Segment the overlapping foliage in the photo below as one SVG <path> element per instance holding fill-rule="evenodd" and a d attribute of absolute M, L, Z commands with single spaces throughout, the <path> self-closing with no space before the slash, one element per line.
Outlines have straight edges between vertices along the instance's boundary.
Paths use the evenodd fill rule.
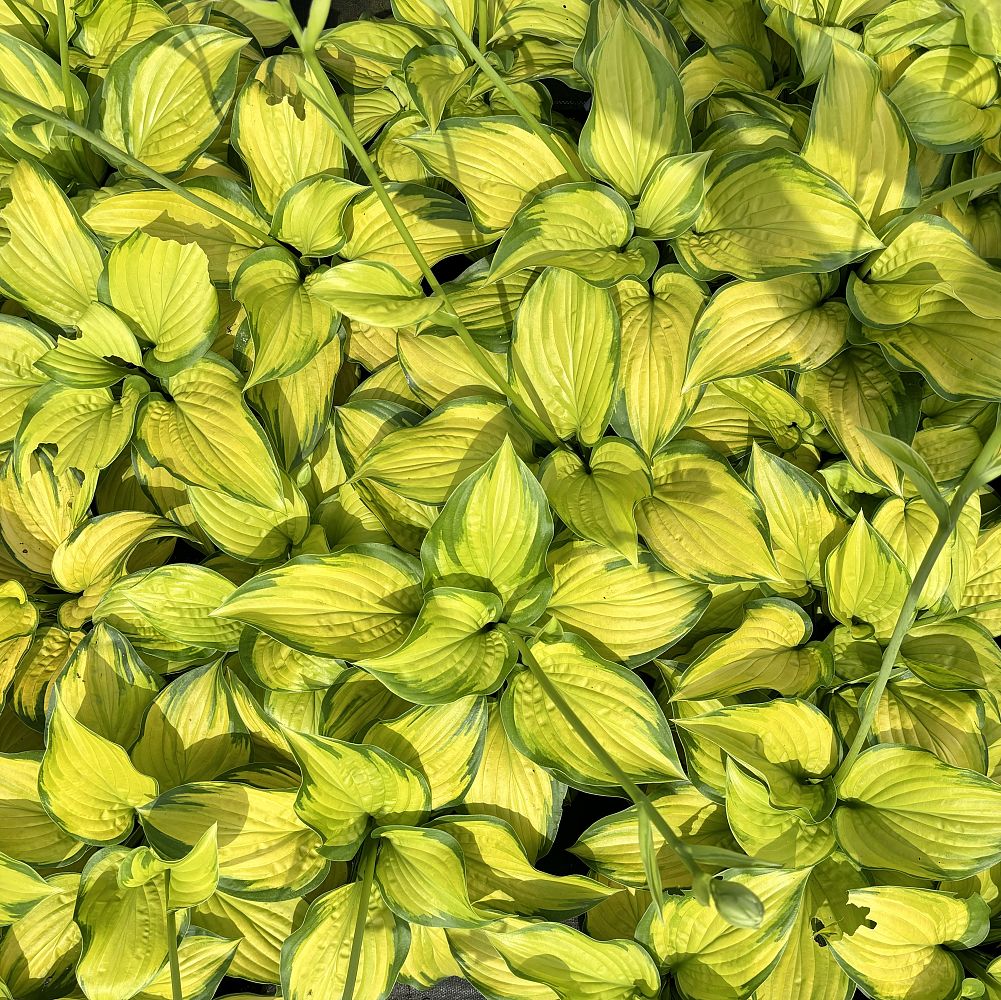
<path fill-rule="evenodd" d="M 695 1000 L 936 1000 L 1001 995 L 1001 652 L 1001 523 L 991 479 L 998 474 L 1001 324 L 1001 11 L 982 0 L 394 0 L 395 19 L 326 26 L 329 2 L 298 24 L 285 0 L 5 0 L 0 6 L 0 288 L 0 902 L 0 995 L 22 1000 L 211 998 L 225 975 L 279 985 L 288 1000 L 379 1000 L 399 981 L 421 986 L 459 974 L 492 999 L 626 1000 L 669 995 Z M 590 875 L 542 871 L 562 816 L 592 794 L 634 800 L 590 826 L 571 849 Z M 582 122 L 553 111 L 554 87 L 589 96 Z"/>

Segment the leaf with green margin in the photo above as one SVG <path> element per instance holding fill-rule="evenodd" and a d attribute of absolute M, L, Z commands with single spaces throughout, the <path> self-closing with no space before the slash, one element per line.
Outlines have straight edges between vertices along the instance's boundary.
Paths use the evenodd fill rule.
<path fill-rule="evenodd" d="M 855 890 L 849 893 L 850 903 L 868 909 L 868 921 L 852 934 L 831 940 L 828 945 L 838 963 L 866 993 L 887 1000 L 902 1000 L 920 989 L 920 995 L 928 1000 L 945 1000 L 959 995 L 965 973 L 959 958 L 953 951 L 973 947 L 981 942 L 989 931 L 989 915 L 986 906 L 978 896 L 965 900 L 939 891 L 890 885 Z"/>
<path fill-rule="evenodd" d="M 208 353 L 188 368 L 164 380 L 170 400 L 157 394 L 149 396 L 138 417 L 134 444 L 145 460 L 154 467 L 162 466 L 186 483 L 228 493 L 235 497 L 273 509 L 281 509 L 283 499 L 281 476 L 266 435 L 243 400 L 241 378 L 235 369 L 216 355 Z"/>
<path fill-rule="evenodd" d="M 946 764 L 927 751 L 911 747 L 883 745 L 864 750 L 838 784 L 839 805 L 834 814 L 835 832 L 841 849 L 863 867 L 889 868 L 922 878 L 954 880 L 967 877 L 1001 860 L 1001 836 L 996 823 L 1001 787 L 983 775 Z"/>
<path fill-rule="evenodd" d="M 313 831 L 299 820 L 294 810 L 295 792 L 282 788 L 260 788 L 234 781 L 207 781 L 172 788 L 138 811 L 148 844 L 163 856 L 176 857 L 191 850 L 214 824 L 218 827 L 219 890 L 243 899 L 274 901 L 294 899 L 321 884 L 330 865 L 319 853 L 321 841 Z"/>
<path fill-rule="evenodd" d="M 702 700 L 741 694 L 757 690 L 774 690 L 784 697 L 807 697 L 820 687 L 828 688 L 834 677 L 834 661 L 830 649 L 822 643 L 808 642 L 813 630 L 813 622 L 800 606 L 782 598 L 765 598 L 745 604 L 744 619 L 736 630 L 700 648 L 698 655 L 685 670 L 675 687 L 672 699 Z"/>
<path fill-rule="evenodd" d="M 124 573 L 128 561 L 139 545 L 159 539 L 176 537 L 191 541 L 195 540 L 175 522 L 156 514 L 132 510 L 123 510 L 92 517 L 73 530 L 55 551 L 52 561 L 52 574 L 61 589 L 71 593 L 85 591 L 96 585 L 110 582 Z"/>
<path fill-rule="evenodd" d="M 692 227 L 702 210 L 705 196 L 705 173 L 711 153 L 706 150 L 666 156 L 657 163 L 649 173 L 634 211 L 637 234 L 656 240 L 673 240 Z"/>
<path fill-rule="evenodd" d="M 12 858 L 36 866 L 65 865 L 77 858 L 85 847 L 80 841 L 66 833 L 52 818 L 42 805 L 38 779 L 42 752 L 29 751 L 24 753 L 0 754 L 0 851 Z"/>
<path fill-rule="evenodd" d="M 335 860 L 348 860 L 354 856 L 368 834 L 373 820 L 378 824 L 420 822 L 430 807 L 430 795 L 427 783 L 419 772 L 378 748 L 284 729 L 283 734 L 288 742 L 303 775 L 295 806 L 297 815 L 323 838 L 321 854 Z"/>
<path fill-rule="evenodd" d="M 75 388 L 90 389 L 114 386 L 128 374 L 129 366 L 140 367 L 142 362 L 139 344 L 133 332 L 116 312 L 101 303 L 91 303 L 76 321 L 78 336 L 72 338 L 65 336 L 59 338 L 55 347 L 36 363 L 36 367 L 61 384 Z"/>
<path fill-rule="evenodd" d="M 331 555 L 301 556 L 279 567 L 260 573 L 234 592 L 215 612 L 216 617 L 233 619 L 255 627 L 297 650 L 311 654 L 355 660 L 390 652 L 404 640 L 412 628 L 422 602 L 420 568 L 415 559 L 384 544 L 352 545 Z"/>
<path fill-rule="evenodd" d="M 103 622 L 97 624 L 78 645 L 55 681 L 59 699 L 77 721 L 92 732 L 122 747 L 132 747 L 140 733 L 145 714 L 163 683 L 160 677 L 141 660 L 126 639 L 116 630 Z"/>
<path fill-rule="evenodd" d="M 426 582 L 435 585 L 496 592 L 505 603 L 504 618 L 515 623 L 533 623 L 543 611 L 550 594 L 551 582 L 545 566 L 545 555 L 553 534 L 552 518 L 542 487 L 518 455 L 509 438 L 491 459 L 468 478 L 453 492 L 420 547 Z"/>
<path fill-rule="evenodd" d="M 117 311 L 134 322 L 143 338 L 154 345 L 144 356 L 143 366 L 155 375 L 168 376 L 185 368 L 212 346 L 219 318 L 219 297 L 210 282 L 208 257 L 197 243 L 182 244 L 175 241 L 159 239 L 138 231 L 114 247 L 107 259 L 100 287 Z"/>
<path fill-rule="evenodd" d="M 343 218 L 347 206 L 365 190 L 364 186 L 334 174 L 319 173 L 303 179 L 286 190 L 275 207 L 271 227 L 272 234 L 282 242 L 296 249 L 304 256 L 323 257 L 336 253 L 347 239 Z"/>
<path fill-rule="evenodd" d="M 192 1000 L 212 1000 L 220 983 L 229 970 L 233 956 L 239 945 L 238 941 L 218 937 L 199 928 L 192 928 L 178 943 L 178 965 L 183 996 Z M 150 982 L 135 996 L 135 1000 L 173 1000 L 173 990 L 169 965 L 162 968 L 155 978 Z"/>
<path fill-rule="evenodd" d="M 539 923 L 500 933 L 491 933 L 492 944 L 517 975 L 548 986 L 563 996 L 591 996 L 605 1000 L 636 1000 L 658 996 L 661 980 L 654 963 L 647 952 L 634 941 L 619 940 L 602 942 L 594 940 L 572 928 L 558 923 Z"/>
<path fill-rule="evenodd" d="M 704 205 L 691 231 L 672 242 L 681 263 L 696 276 L 707 280 L 729 272 L 738 278 L 758 280 L 805 272 L 818 273 L 836 269 L 882 247 L 850 197 L 839 186 L 795 154 L 778 148 L 723 156 L 710 168 Z"/>
<path fill-rule="evenodd" d="M 390 264 L 372 260 L 354 260 L 344 262 L 325 270 L 313 273 L 308 281 L 310 297 L 340 311 L 350 319 L 376 326 L 396 328 L 414 325 L 430 319 L 442 308 L 442 299 L 436 294 L 426 297 L 419 284 L 406 278 Z"/>
<path fill-rule="evenodd" d="M 128 188 L 121 193 L 112 193 L 90 205 L 84 214 L 86 224 L 105 240 L 113 244 L 128 238 L 138 229 L 150 236 L 184 244 L 198 243 L 208 258 L 210 279 L 217 284 L 228 284 L 245 258 L 263 245 L 267 225 L 252 205 L 249 194 L 244 188 L 229 178 L 202 176 L 180 185 L 202 200 L 262 232 L 262 236 L 255 236 L 176 192 L 158 188 Z"/>
<path fill-rule="evenodd" d="M 954 153 L 975 148 L 988 138 L 997 134 L 1001 121 L 996 103 L 1001 92 L 994 61 L 972 51 L 965 45 L 946 45 L 921 53 L 904 68 L 888 91 L 887 97 L 900 112 L 915 140 L 939 153 Z"/>
<path fill-rule="evenodd" d="M 163 878 L 157 878 L 135 888 L 119 885 L 118 868 L 129 853 L 126 849 L 112 847 L 99 852 L 89 860 L 82 874 L 75 918 L 81 932 L 82 948 L 76 968 L 77 980 L 89 1000 L 116 1000 L 133 996 L 154 979 L 168 957 L 168 933 L 166 919 L 166 894 Z"/>
<path fill-rule="evenodd" d="M 108 142 L 163 174 L 184 171 L 211 142 L 222 123 L 235 94 L 239 54 L 249 40 L 218 27 L 199 24 L 184 24 L 164 28 L 126 51 L 113 62 L 104 80 L 100 99 L 101 132 Z M 126 163 L 124 171 L 132 172 Z"/>
<path fill-rule="evenodd" d="M 241 899 L 218 891 L 191 911 L 192 924 L 238 942 L 238 947 L 227 973 L 231 976 L 264 983 L 276 983 L 280 980 L 279 967 L 281 949 L 284 942 L 301 923 L 308 904 L 303 898 L 274 902 L 266 902 Z"/>
<path fill-rule="evenodd" d="M 384 1000 L 392 989 L 410 944 L 410 933 L 406 921 L 399 920 L 386 905 L 377 887 L 371 884 L 366 901 L 364 882 L 354 882 L 320 896 L 311 905 L 302 924 L 286 941 L 282 949 L 281 980 L 283 995 L 288 1000 L 308 1000 L 320 996 L 333 998 L 343 996 L 352 955 L 357 952 L 352 1000 Z M 360 917 L 359 910 L 363 904 L 367 908 L 364 917 Z"/>
<path fill-rule="evenodd" d="M 490 910 L 553 920 L 563 920 L 583 913 L 615 891 L 581 875 L 556 876 L 536 869 L 529 860 L 516 834 L 509 824 L 495 817 L 475 816 L 444 816 L 433 820 L 433 828 L 450 834 L 460 846 L 464 860 L 466 887 L 473 904 Z"/>
<path fill-rule="evenodd" d="M 846 345 L 850 318 L 847 305 L 827 298 L 836 291 L 837 283 L 833 274 L 807 275 L 794 274 L 763 281 L 738 281 L 727 284 L 717 291 L 699 319 L 692 336 L 691 354 L 686 387 L 720 379 L 759 373 L 779 368 L 803 371 L 821 367 Z"/>
<path fill-rule="evenodd" d="M 113 844 L 125 838 L 133 828 L 136 810 L 156 798 L 158 791 L 155 780 L 136 769 L 120 746 L 92 732 L 76 720 L 55 691 L 46 727 L 46 745 L 38 774 L 39 798 L 46 811 L 65 833 L 89 844 Z M 79 760 L 86 761 L 88 780 L 81 782 Z"/>
<path fill-rule="evenodd" d="M 392 720 L 375 723 L 364 735 L 364 743 L 380 748 L 425 776 L 430 792 L 430 810 L 434 812 L 461 803 L 482 761 L 488 728 L 488 705 L 485 698 L 469 696 L 457 699 L 446 705 L 417 707 Z"/>
<path fill-rule="evenodd" d="M 19 317 L 1 316 L 0 321 L 0 446 L 7 447 L 12 440 L 19 426 L 23 412 L 35 391 L 47 381 L 44 376 L 35 366 L 35 362 L 45 356 L 53 347 L 55 343 L 47 333 L 33 323 Z"/>
<path fill-rule="evenodd" d="M 450 181 L 463 194 L 476 224 L 486 232 L 502 231 L 508 228 L 519 211 L 534 197 L 547 189 L 570 182 L 571 178 L 550 148 L 523 123 L 519 117 L 490 115 L 482 117 L 449 117 L 433 130 L 414 133 L 400 140 L 403 146 L 414 151 L 426 169 Z M 543 124 L 553 140 L 573 162 L 577 160 L 577 153 L 566 140 Z M 498 147 L 505 149 L 503 159 L 496 156 Z"/>
<path fill-rule="evenodd" d="M 657 257 L 654 245 L 644 239 L 633 240 L 633 217 L 625 200 L 611 188 L 592 183 L 569 183 L 548 189 L 538 194 L 515 215 L 494 256 L 489 279 L 495 282 L 526 268 L 552 266 L 571 270 L 599 286 L 609 286 L 626 277 L 647 278 L 656 265 Z"/>
<path fill-rule="evenodd" d="M 866 627 L 879 638 L 887 639 L 894 627 L 911 583 L 910 575 L 905 565 L 886 540 L 866 520 L 864 514 L 859 514 L 844 537 L 825 559 L 823 575 L 829 614 L 848 627 Z"/>
<path fill-rule="evenodd" d="M 343 144 L 334 126 L 319 108 L 304 96 L 297 79 L 307 69 L 300 53 L 286 52 L 265 60 L 256 67 L 253 76 L 243 86 L 233 108 L 230 142 L 246 165 L 255 195 L 266 213 L 277 215 L 282 198 L 299 182 L 321 173 L 346 174 L 346 161 Z"/>
<path fill-rule="evenodd" d="M 485 236 L 475 227 L 465 204 L 444 192 L 414 184 L 388 183 L 386 187 L 390 199 L 428 264 L 433 265 L 450 256 L 468 253 L 490 244 L 496 237 Z M 343 221 L 347 239 L 338 252 L 346 260 L 362 259 L 390 264 L 409 281 L 421 281 L 422 273 L 383 204 L 373 191 L 369 191 L 349 203 L 344 212 Z"/>
<path fill-rule="evenodd" d="M 665 781 L 683 777 L 671 731 L 660 707 L 638 677 L 626 668 L 599 658 L 579 637 L 568 635 L 558 642 L 535 641 L 530 648 L 537 664 L 578 717 L 586 721 L 591 730 L 607 731 L 612 726 L 622 737 L 608 751 L 619 768 L 636 782 Z M 510 680 L 501 700 L 502 719 L 509 736 L 521 752 L 569 784 L 588 790 L 618 788 L 618 778 L 596 757 L 545 692 L 532 671 L 524 669 Z"/>
<path fill-rule="evenodd" d="M 931 688 L 915 677 L 900 677 L 889 682 L 878 703 L 871 730 L 875 742 L 911 746 L 927 750 L 948 764 L 982 773 L 988 772 L 988 748 L 984 731 L 986 723 L 984 702 L 979 694 L 963 691 L 942 691 Z"/>
<path fill-rule="evenodd" d="M 620 323 L 620 342 L 619 398 L 612 416 L 612 424 L 618 434 L 632 439 L 649 458 L 655 456 L 690 417 L 699 399 L 699 392 L 682 392 L 692 328 L 705 301 L 705 287 L 675 268 L 665 267 L 658 271 L 652 282 L 652 296 L 640 282 L 624 281 L 615 286 Z"/>
<path fill-rule="evenodd" d="M 744 872 L 729 875 L 728 880 L 754 893 L 764 906 L 764 917 L 757 927 L 733 926 L 714 907 L 701 905 L 693 896 L 665 898 L 662 910 L 652 904 L 637 928 L 638 939 L 646 944 L 687 996 L 725 996 L 731 1000 L 746 1000 L 767 977 L 780 958 L 796 922 L 810 869 L 803 868 L 790 871 Z"/>
<path fill-rule="evenodd" d="M 166 686 L 150 706 L 144 719 L 142 733 L 130 753 L 135 766 L 156 779 L 161 790 L 196 781 L 213 779 L 230 770 L 249 763 L 252 755 L 250 740 L 228 695 L 221 663 L 192 668 Z"/>
<path fill-rule="evenodd" d="M 590 171 L 615 186 L 618 191 L 632 201 L 639 197 L 656 164 L 669 155 L 691 152 L 691 137 L 685 115 L 685 102 L 680 79 L 669 59 L 632 26 L 624 13 L 619 13 L 600 39 L 587 63 L 595 96 L 580 138 L 581 158 Z"/>
<path fill-rule="evenodd" d="M 615 396 L 619 356 L 619 322 L 610 294 L 569 270 L 548 267 L 526 294 L 519 309 L 511 343 L 511 366 L 514 384 L 531 400 L 533 408 L 562 440 L 575 435 L 584 447 L 593 447 L 603 435 L 609 421 Z"/>
<path fill-rule="evenodd" d="M 375 871 L 375 879 L 388 906 L 400 917 L 410 922 L 432 927 L 478 928 L 490 922 L 494 917 L 488 908 L 479 909 L 471 903 L 466 886 L 466 876 L 462 848 L 450 834 L 436 828 L 403 826 L 381 826 L 372 833 L 380 846 Z"/>
<path fill-rule="evenodd" d="M 32 458 L 38 449 L 47 447 L 56 451 L 51 466 L 56 477 L 76 468 L 88 479 L 112 463 L 132 437 L 137 411 L 147 397 L 148 385 L 140 376 L 129 376 L 123 386 L 120 399 L 116 400 L 109 388 L 77 389 L 50 382 L 36 392 L 26 407 L 14 443 L 13 461 L 16 474 L 21 481 L 30 479 Z"/>
<path fill-rule="evenodd" d="M 775 808 L 771 803 L 767 785 L 744 769 L 731 758 L 726 761 L 726 818 L 735 839 L 747 853 L 757 859 L 790 868 L 816 865 L 826 858 L 837 848 L 832 821 L 828 818 L 818 823 L 808 822 L 792 811 Z"/>
<path fill-rule="evenodd" d="M 496 816 L 512 826 L 530 859 L 535 859 L 549 848 L 556 833 L 566 789 L 547 772 L 521 753 L 508 737 L 501 720 L 499 706 L 494 702 L 488 705 L 487 729 L 482 751 L 474 777 L 466 791 L 460 809 L 465 813 Z"/>
<path fill-rule="evenodd" d="M 654 487 L 652 496 L 639 502 L 636 508 L 637 523 L 642 537 L 658 559 L 679 575 L 697 582 L 718 583 L 739 580 L 774 580 L 778 572 L 771 552 L 765 513 L 758 498 L 747 488 L 718 453 L 702 445 L 688 442 L 673 445 L 655 457 L 652 468 Z"/>
<path fill-rule="evenodd" d="M 985 689 L 998 697 L 1001 693 L 1001 652 L 990 633 L 975 620 L 961 618 L 956 620 L 919 622 L 911 627 L 901 643 L 899 662 L 929 686 L 942 690 L 976 690 Z"/>
<path fill-rule="evenodd" d="M 822 583 L 821 567 L 829 549 L 846 530 L 845 524 L 821 483 L 791 463 L 754 445 L 747 473 L 748 484 L 759 498 L 765 510 L 775 560 L 785 581 L 798 588 Z"/>
<path fill-rule="evenodd" d="M 904 501 L 895 497 L 885 500 L 872 517 L 872 525 L 895 551 L 911 575 L 915 575 L 920 564 L 931 543 L 939 524 L 936 514 L 923 499 L 915 498 Z M 975 493 L 959 513 L 956 527 L 935 563 L 918 599 L 918 609 L 934 607 L 944 598 L 955 600 L 962 591 L 973 555 L 980 518 L 980 499 Z"/>
<path fill-rule="evenodd" d="M 0 853 L 0 926 L 7 926 L 22 918 L 38 903 L 54 894 L 60 890 L 48 883 L 29 865 Z"/>
<path fill-rule="evenodd" d="M 338 335 L 339 317 L 327 300 L 314 293 L 314 282 L 308 278 L 302 282 L 297 260 L 283 248 L 267 247 L 248 256 L 240 266 L 232 281 L 232 297 L 245 308 L 254 345 L 253 366 L 244 388 L 295 373 Z"/>
<path fill-rule="evenodd" d="M 596 443 L 586 464 L 572 451 L 560 449 L 553 452 L 540 465 L 539 478 L 557 515 L 576 535 L 621 553 L 635 567 L 640 563 L 634 504 L 651 492 L 650 477 L 646 462 L 630 442 L 609 437 Z"/>
<path fill-rule="evenodd" d="M 817 707 L 802 699 L 776 699 L 767 703 L 725 706 L 693 717 L 675 720 L 676 727 L 692 738 L 714 744 L 768 786 L 770 803 L 776 808 L 790 810 L 809 822 L 818 822 L 830 815 L 837 795 L 829 778 L 839 762 L 840 746 L 831 723 Z"/>
<path fill-rule="evenodd" d="M 219 876 L 217 826 L 209 827 L 198 841 L 184 857 L 174 860 L 161 858 L 151 847 L 140 847 L 128 853 L 121 863 L 118 872 L 118 883 L 121 888 L 138 888 L 169 872 L 169 881 L 164 892 L 167 910 L 184 910 L 205 902 L 217 889 Z"/>
<path fill-rule="evenodd" d="M 432 134 L 438 129 L 450 100 L 470 79 L 477 71 L 475 66 L 470 66 L 460 50 L 453 45 L 443 44 L 412 49 L 404 59 L 402 65 L 402 74 L 414 106 L 429 126 Z"/>
<path fill-rule="evenodd" d="M 470 396 L 444 403 L 414 426 L 391 430 L 366 453 L 355 471 L 352 482 L 372 480 L 410 500 L 428 504 L 443 504 L 466 481 L 503 448 L 511 447 L 520 462 L 531 460 L 533 449 L 532 440 L 507 404 L 483 397 Z"/>
<path fill-rule="evenodd" d="M 499 688 L 517 659 L 517 650 L 502 632 L 492 627 L 503 615 L 503 602 L 495 594 L 473 592 L 450 587 L 441 587 L 428 592 L 412 631 L 400 647 L 383 656 L 358 660 L 357 665 L 369 671 L 398 696 L 417 704 L 444 705 L 466 696 L 491 694 Z"/>
<path fill-rule="evenodd" d="M 42 167 L 24 158 L 16 163 L 6 180 L 11 199 L 0 211 L 0 224 L 7 236 L 0 249 L 0 289 L 33 312 L 60 325 L 74 324 L 89 304 L 97 300 L 97 287 L 103 265 L 97 243 L 68 199 Z"/>
<path fill-rule="evenodd" d="M 645 550 L 640 551 L 635 566 L 613 550 L 588 541 L 571 541 L 550 552 L 546 562 L 553 579 L 553 591 L 546 610 L 565 627 L 583 636 L 600 655 L 636 667 L 658 656 L 682 638 L 698 621 L 709 602 L 709 591 L 703 586 L 684 579 L 665 569 Z"/>
<path fill-rule="evenodd" d="M 846 457 L 861 474 L 895 490 L 899 479 L 895 464 L 862 431 L 875 431 L 908 441 L 913 437 L 919 418 L 920 382 L 912 375 L 895 371 L 877 349 L 852 347 L 838 355 L 820 368 L 804 374 L 797 380 L 796 393 L 805 406 L 819 414 Z"/>
<path fill-rule="evenodd" d="M 640 846 L 639 808 L 634 805 L 596 821 L 581 834 L 579 840 L 568 850 L 588 865 L 592 873 L 634 888 L 643 888 L 647 883 L 647 874 Z M 687 781 L 675 781 L 662 786 L 651 798 L 652 805 L 678 837 L 691 848 L 706 847 L 736 849 L 737 845 L 731 834 L 723 807 L 711 801 Z M 662 884 L 667 889 L 688 888 L 693 884 L 691 870 L 654 826 L 652 830 L 653 850 Z"/>
<path fill-rule="evenodd" d="M 911 143 L 907 128 L 897 108 L 881 90 L 881 75 L 877 64 L 850 46 L 835 40 L 830 49 L 830 61 L 818 86 L 811 113 L 810 126 L 803 144 L 803 156 L 806 161 L 829 176 L 853 197 L 863 216 L 875 222 L 897 209 L 915 204 L 919 198 L 911 168 Z M 848 94 L 857 113 L 846 113 Z"/>
<path fill-rule="evenodd" d="M 225 622 L 213 616 L 215 609 L 234 593 L 234 585 L 220 574 L 202 565 L 176 563 L 131 574 L 115 582 L 103 595 L 93 615 L 95 623 L 105 621 L 129 638 L 137 648 L 155 650 L 165 644 L 179 644 L 200 649 L 225 651 L 237 649 L 242 628 L 237 623 Z"/>

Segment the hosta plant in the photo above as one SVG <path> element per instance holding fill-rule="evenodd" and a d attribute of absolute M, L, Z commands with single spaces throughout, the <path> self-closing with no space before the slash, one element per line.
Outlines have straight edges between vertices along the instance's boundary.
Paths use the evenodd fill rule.
<path fill-rule="evenodd" d="M 398 982 L 423 988 L 457 975 L 493 1000 L 797 1000 L 1001 998 L 1001 510 L 991 482 L 1001 469 L 1001 9 L 985 0 L 394 0 L 393 18 L 329 25 L 329 0 L 297 14 L 285 0 L 2 0 L 0 29 L 0 995 L 18 1000 L 199 1000 L 268 983 L 289 1000 L 382 1000 Z"/>

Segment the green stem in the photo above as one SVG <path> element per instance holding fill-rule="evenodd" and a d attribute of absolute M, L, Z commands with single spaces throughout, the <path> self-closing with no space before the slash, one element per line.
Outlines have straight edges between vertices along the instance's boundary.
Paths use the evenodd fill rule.
<path fill-rule="evenodd" d="M 164 872 L 167 937 L 168 941 L 168 960 L 170 973 L 172 1000 L 183 1000 L 183 996 L 178 953 L 176 918 L 175 911 L 170 908 L 170 883 L 171 873 L 169 869 Z"/>
<path fill-rule="evenodd" d="M 316 82 L 323 101 L 321 105 L 307 91 L 306 96 L 332 121 L 339 131 L 432 291 L 439 296 L 452 316 L 451 323 L 461 340 L 484 374 L 515 406 L 522 420 L 541 438 L 556 444 L 556 436 L 539 418 L 514 386 L 494 369 L 459 316 L 450 298 L 436 277 L 391 198 L 374 164 L 354 128 L 313 49 L 305 48 L 303 54 L 306 65 Z"/>
<path fill-rule="evenodd" d="M 992 600 L 971 605 L 943 614 L 937 615 L 933 614 L 919 619 L 918 624 L 937 624 L 968 617 L 984 612 L 1001 609 L 1001 599 Z"/>
<path fill-rule="evenodd" d="M 68 29 L 66 6 L 66 0 L 57 0 L 57 23 L 61 84 L 66 111 L 71 114 L 74 109 L 72 85 L 72 76 L 69 58 Z"/>
<path fill-rule="evenodd" d="M 456 39 L 470 58 L 505 98 L 532 132 L 546 145 L 573 180 L 582 182 L 592 180 L 574 161 L 552 132 L 542 126 L 530 110 L 489 62 L 466 33 L 448 6 L 444 2 L 432 3 L 433 9 L 445 20 Z"/>
<path fill-rule="evenodd" d="M 477 26 L 479 51 L 483 53 L 487 52 L 489 40 L 489 0 L 478 0 Z"/>
<path fill-rule="evenodd" d="M 675 833 L 666 820 L 639 787 L 624 772 L 583 722 L 545 672 L 524 640 L 510 629 L 506 629 L 506 634 L 510 636 L 518 647 L 522 659 L 545 694 L 553 703 L 575 733 L 602 765 L 611 773 L 633 802 L 646 816 L 649 822 L 657 829 L 669 846 L 678 856 L 691 874 L 694 882 L 704 878 L 705 874 L 691 856 L 687 846 Z"/>
<path fill-rule="evenodd" d="M 364 846 L 359 865 L 361 893 L 353 931 L 351 951 L 345 975 L 344 986 L 340 1000 L 354 1000 L 354 990 L 357 979 L 373 881 L 377 851 L 375 841 L 368 841 Z"/>
<path fill-rule="evenodd" d="M 1001 443 L 1001 423 L 999 423 L 964 476 L 949 506 L 948 518 L 940 522 L 912 580 L 888 643 L 883 654 L 878 675 L 868 691 L 858 730 L 834 778 L 836 785 L 844 778 L 868 742 L 870 732 L 880 701 L 895 667 L 901 644 L 916 620 L 917 603 L 937 560 L 958 526 L 959 519 L 969 499 L 983 484 L 983 476 L 996 457 Z"/>
<path fill-rule="evenodd" d="M 902 218 L 908 218 L 922 214 L 928 210 L 937 206 L 943 202 L 954 198 L 959 195 L 986 190 L 1001 184 L 1001 170 L 967 180 L 950 186 L 934 193 L 919 203 L 916 207 L 905 214 Z"/>
<path fill-rule="evenodd" d="M 43 51 L 48 51 L 49 47 L 46 42 L 43 32 L 38 26 L 30 23 L 20 10 L 21 0 L 8 0 L 8 6 L 16 19 L 35 41 L 38 48 Z"/>
<path fill-rule="evenodd" d="M 267 231 L 247 222 L 204 199 L 122 150 L 108 142 L 98 134 L 69 118 L 4 89 L 0 89 L 0 103 L 5 103 L 60 127 L 84 140 L 109 161 L 120 161 L 138 173 L 165 189 L 174 193 L 242 232 L 271 246 L 282 246 Z"/>

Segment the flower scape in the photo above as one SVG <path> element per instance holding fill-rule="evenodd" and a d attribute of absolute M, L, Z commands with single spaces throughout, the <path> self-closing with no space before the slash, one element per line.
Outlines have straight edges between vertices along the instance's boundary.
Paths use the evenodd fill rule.
<path fill-rule="evenodd" d="M 985 0 L 394 0 L 392 17 L 332 24 L 329 0 L 298 16 L 284 0 L 2 0 L 0 21 L 0 997 L 16 1000 L 195 1000 L 276 992 L 288 1000 L 376 1000 L 459 976 L 490 1000 L 1000 1000 L 1001 969 L 1001 506 L 991 483 L 1001 472 L 1001 6 Z"/>

